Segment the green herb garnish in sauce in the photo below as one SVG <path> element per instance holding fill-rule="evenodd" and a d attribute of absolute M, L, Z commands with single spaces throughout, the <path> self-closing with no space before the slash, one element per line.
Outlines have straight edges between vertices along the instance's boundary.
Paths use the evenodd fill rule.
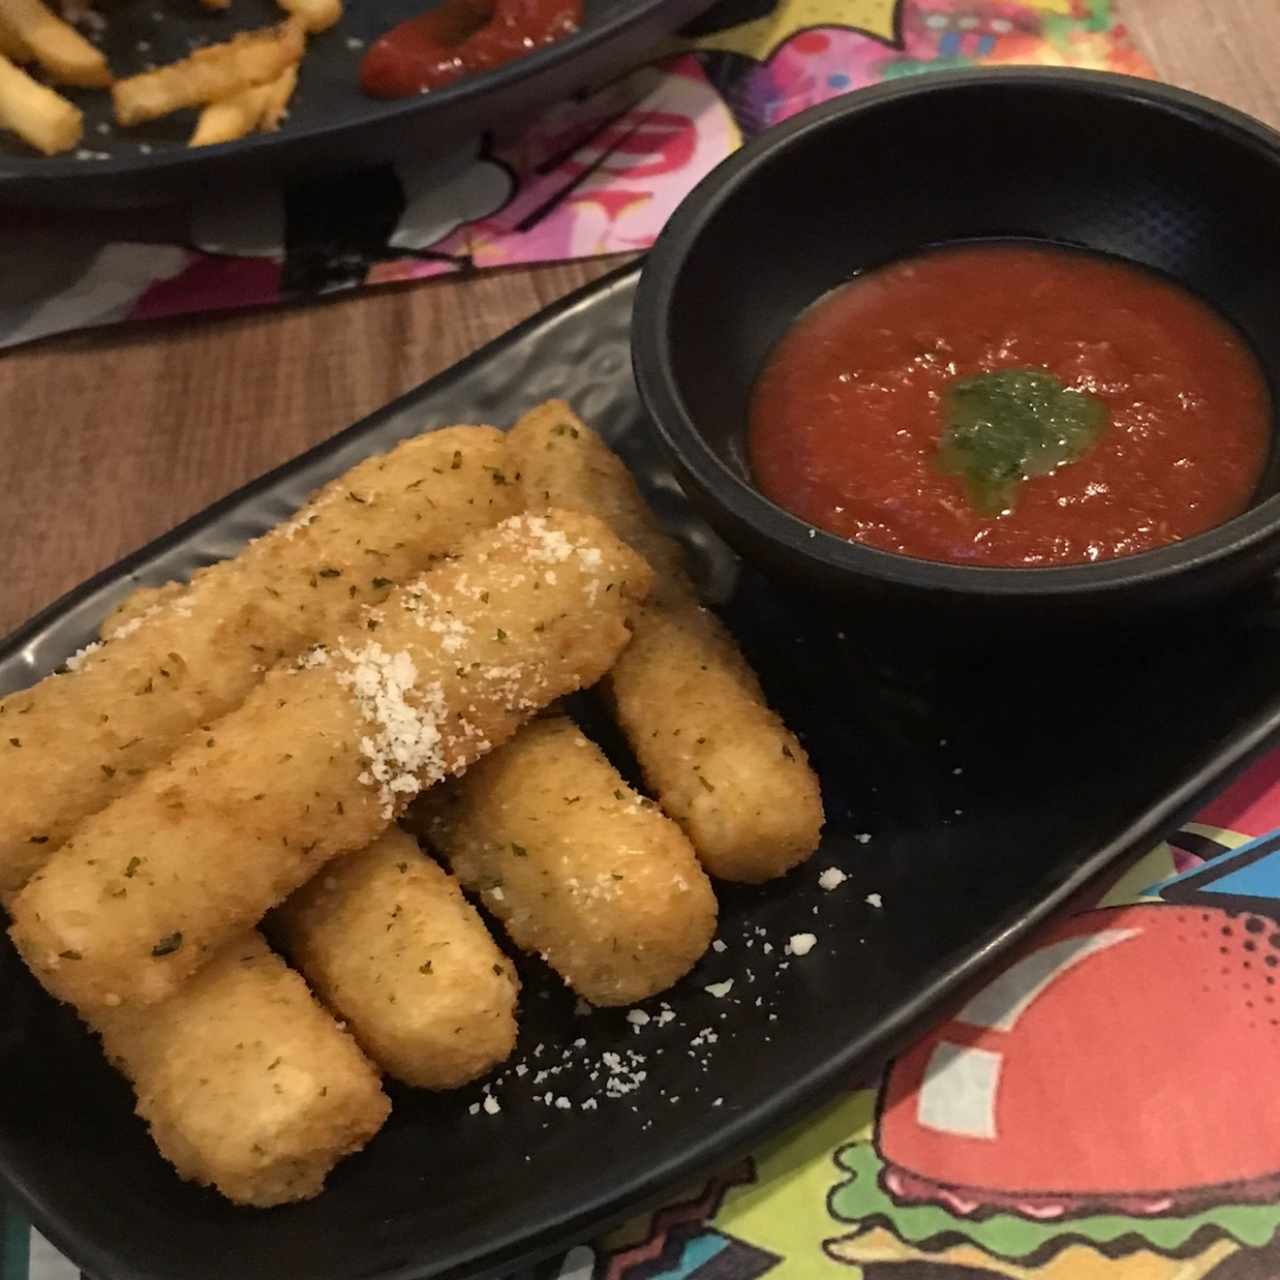
<path fill-rule="evenodd" d="M 1025 479 L 1050 474 L 1060 466 L 1079 460 L 1094 444 L 1110 418 L 1105 404 L 1091 395 L 1068 388 L 1052 374 L 1032 369 L 1009 369 L 956 380 L 947 389 L 944 408 L 946 426 L 940 440 L 938 461 L 943 471 L 964 477 L 973 506 L 984 514 L 998 514 L 1015 506 L 1018 485 Z"/>

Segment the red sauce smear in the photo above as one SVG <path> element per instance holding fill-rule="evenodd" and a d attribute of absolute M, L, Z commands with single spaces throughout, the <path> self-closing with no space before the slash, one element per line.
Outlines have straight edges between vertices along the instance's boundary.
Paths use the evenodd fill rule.
<path fill-rule="evenodd" d="M 364 92 L 378 98 L 399 98 L 446 87 L 466 76 L 500 67 L 578 31 L 583 17 L 583 0 L 445 0 L 436 7 L 400 24 L 371 44 L 362 61 L 359 78 Z"/>
<path fill-rule="evenodd" d="M 1114 259 L 1066 249 L 1011 242 L 942 247 L 868 273 L 821 299 L 781 338 L 757 382 L 750 409 L 749 454 L 761 492 L 814 526 L 881 549 L 930 560 L 993 566 L 1038 566 L 1088 562 L 1150 550 L 1211 528 L 1247 508 L 1270 449 L 1271 409 L 1265 378 L 1242 337 L 1206 304 L 1152 272 Z M 1014 509 L 998 516 L 976 512 L 960 477 L 942 472 L 936 460 L 946 389 L 953 379 L 1012 368 L 1044 370 L 1105 402 L 1111 421 L 1085 457 L 1020 483 Z"/>

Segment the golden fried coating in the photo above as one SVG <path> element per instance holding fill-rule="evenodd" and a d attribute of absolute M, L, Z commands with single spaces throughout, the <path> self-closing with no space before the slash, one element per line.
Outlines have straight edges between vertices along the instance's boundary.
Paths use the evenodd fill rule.
<path fill-rule="evenodd" d="M 577 513 L 515 517 L 466 541 L 457 557 L 393 594 L 368 616 L 367 628 L 272 671 L 239 708 L 187 741 L 167 764 L 152 770 L 132 790 L 86 821 L 12 902 L 12 935 L 27 964 L 51 993 L 85 1011 L 122 1001 L 152 1002 L 168 996 L 223 945 L 309 879 L 328 859 L 372 844 L 419 790 L 463 770 L 556 698 L 597 681 L 631 638 L 625 621 L 650 584 L 649 568 L 595 519 Z"/>
<path fill-rule="evenodd" d="M 376 1072 L 351 1038 L 314 999 L 303 980 L 270 951 L 255 931 L 232 941 L 173 997 L 161 1004 L 99 1011 L 90 1022 L 101 1034 L 107 1055 L 135 1086 L 138 1114 L 145 1119 L 160 1151 L 185 1179 L 212 1186 L 237 1203 L 264 1207 L 318 1195 L 329 1172 L 340 1159 L 364 1146 L 383 1124 L 391 1109 Z"/>
<path fill-rule="evenodd" d="M 110 639 L 118 631 L 129 626 L 135 618 L 142 618 L 190 590 L 191 584 L 179 581 L 170 581 L 154 586 L 140 585 L 122 599 L 108 614 L 99 628 L 99 634 L 102 639 Z M 208 570 L 199 570 L 195 577 Z"/>
<path fill-rule="evenodd" d="M 606 687 L 614 714 L 639 762 L 646 781 L 665 810 L 683 826 L 709 874 L 727 880 L 757 884 L 782 875 L 809 858 L 818 847 L 824 816 L 819 784 L 800 743 L 768 705 L 755 676 L 728 631 L 712 613 L 691 599 L 682 605 L 670 604 L 637 618 L 632 647 L 638 651 L 634 661 L 620 662 Z"/>
<path fill-rule="evenodd" d="M 768 706 L 755 675 L 722 623 L 698 602 L 682 566 L 679 547 L 661 532 L 623 463 L 561 402 L 551 402 L 525 416 L 510 434 L 509 447 L 530 510 L 552 506 L 593 512 L 647 559 L 657 573 L 652 598 L 634 621 L 635 638 L 610 675 L 606 688 L 615 715 L 659 804 L 685 829 L 705 868 L 716 877 L 755 884 L 784 874 L 816 851 L 824 818 L 819 783 L 797 738 Z"/>
<path fill-rule="evenodd" d="M 409 1085 L 432 1089 L 454 1089 L 488 1072 L 508 1057 L 515 1046 L 518 981 L 513 966 L 494 943 L 477 911 L 466 901 L 454 879 L 421 852 L 414 838 L 394 826 L 368 849 L 338 858 L 282 905 L 271 918 L 270 930 L 328 1008 L 344 1021 L 370 1056 L 389 1074 Z"/>
<path fill-rule="evenodd" d="M 411 811 L 410 820 L 443 855 L 464 887 L 478 896 L 523 951 L 540 954 L 579 995 L 598 1005 L 629 1004 L 669 988 L 697 962 L 714 936 L 718 908 L 710 884 L 681 829 L 627 785 L 600 750 L 567 717 L 556 716 L 527 725 L 507 744 L 455 782 L 423 795 Z"/>
<path fill-rule="evenodd" d="M 681 547 L 661 530 L 624 462 L 605 445 L 601 438 L 578 418 L 567 403 L 554 399 L 522 416 L 508 436 L 508 446 L 529 510 L 542 510 L 549 507 L 590 512 L 605 522 L 621 540 L 645 557 L 656 574 L 650 605 L 662 602 L 673 590 L 692 594 Z"/>
<path fill-rule="evenodd" d="M 110 623 L 107 642 L 77 657 L 69 670 L 0 701 L 0 899 L 7 900 L 68 836 L 77 822 L 125 792 L 142 772 L 168 759 L 185 735 L 239 705 L 273 662 L 298 652 L 426 567 L 467 533 L 493 524 L 520 509 L 517 487 L 506 482 L 504 438 L 491 428 L 459 427 L 421 436 L 359 466 L 325 488 L 292 519 L 246 547 L 238 556 L 200 571 L 185 589 L 162 588 L 147 595 L 148 608 Z"/>

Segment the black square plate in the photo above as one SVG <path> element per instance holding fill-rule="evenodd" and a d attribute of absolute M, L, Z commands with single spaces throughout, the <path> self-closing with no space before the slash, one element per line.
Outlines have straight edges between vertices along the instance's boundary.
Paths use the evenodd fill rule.
<path fill-rule="evenodd" d="M 321 1199 L 267 1212 L 238 1209 L 175 1178 L 131 1113 L 130 1093 L 73 1018 L 42 995 L 7 945 L 0 953 L 0 1172 L 43 1232 L 98 1280 L 384 1280 L 490 1274 L 582 1237 L 680 1180 L 724 1161 L 882 1063 L 928 1014 L 1075 893 L 1171 829 L 1205 789 L 1241 763 L 1280 726 L 1280 651 L 1268 602 L 1225 612 L 1218 625 L 1085 640 L 941 663 L 867 648 L 860 617 L 791 598 L 737 563 L 689 511 L 646 429 L 629 372 L 628 331 L 637 271 L 629 268 L 585 290 L 362 423 L 243 490 L 69 595 L 0 646 L 0 691 L 30 684 L 91 639 L 107 610 L 135 584 L 185 576 L 282 520 L 320 483 L 409 434 L 459 420 L 505 423 L 547 397 L 564 396 L 626 456 L 664 520 L 691 548 L 708 595 L 733 626 L 778 707 L 805 740 L 822 775 L 829 824 L 818 856 L 781 884 L 720 892 L 724 950 L 714 951 L 637 1027 L 622 1010 L 584 1014 L 548 971 L 526 964 L 519 1052 L 491 1088 L 502 1110 L 489 1115 L 479 1086 L 444 1096 L 393 1090 L 394 1116 L 367 1150 L 339 1167 Z M 621 1055 L 622 1097 L 605 1097 L 603 1054 Z M 850 878 L 832 893 L 818 888 L 818 872 L 836 865 Z M 808 956 L 787 956 L 786 939 L 800 932 L 818 937 Z"/>

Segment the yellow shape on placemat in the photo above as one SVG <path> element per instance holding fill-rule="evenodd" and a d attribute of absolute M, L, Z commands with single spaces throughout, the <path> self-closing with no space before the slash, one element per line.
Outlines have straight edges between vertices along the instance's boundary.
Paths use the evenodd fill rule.
<path fill-rule="evenodd" d="M 782 43 L 800 31 L 815 27 L 853 27 L 888 43 L 896 43 L 896 15 L 902 0 L 780 0 L 773 11 L 766 16 L 696 40 L 696 47 L 731 51 L 763 61 Z"/>
<path fill-rule="evenodd" d="M 832 1152 L 852 1141 L 869 1138 L 874 1119 L 875 1092 L 866 1090 L 850 1093 L 823 1108 L 786 1135 L 764 1146 L 755 1156 L 756 1182 L 730 1188 L 712 1225 L 749 1244 L 787 1260 L 781 1275 L 810 1276 L 826 1275 L 851 1280 L 847 1267 L 823 1254 L 823 1239 L 830 1235 L 832 1223 L 827 1208 L 827 1196 L 837 1172 Z"/>
<path fill-rule="evenodd" d="M 889 1264 L 915 1263 L 923 1267 L 951 1266 L 975 1274 L 1004 1277 L 1008 1280 L 1203 1280 L 1227 1258 L 1240 1250 L 1233 1240 L 1220 1239 L 1194 1258 L 1169 1258 L 1144 1249 L 1114 1260 L 1084 1245 L 1070 1245 L 1047 1262 L 1028 1267 L 993 1257 L 969 1243 L 927 1253 L 899 1241 L 890 1231 L 878 1227 L 831 1242 L 827 1250 L 845 1266 L 867 1267 Z"/>
<path fill-rule="evenodd" d="M 863 1090 L 849 1093 L 822 1108 L 786 1134 L 763 1146 L 744 1169 L 731 1172 L 722 1183 L 722 1200 L 708 1180 L 686 1186 L 655 1214 L 640 1215 L 609 1234 L 600 1244 L 609 1254 L 621 1254 L 657 1237 L 663 1230 L 659 1221 L 679 1205 L 686 1211 L 699 1201 L 720 1203 L 704 1220 L 708 1228 L 721 1231 L 786 1260 L 779 1276 L 828 1274 L 832 1280 L 858 1280 L 848 1267 L 824 1255 L 821 1248 L 832 1227 L 826 1206 L 828 1193 L 837 1174 L 833 1152 L 850 1141 L 869 1139 L 874 1118 L 875 1092 Z"/>

